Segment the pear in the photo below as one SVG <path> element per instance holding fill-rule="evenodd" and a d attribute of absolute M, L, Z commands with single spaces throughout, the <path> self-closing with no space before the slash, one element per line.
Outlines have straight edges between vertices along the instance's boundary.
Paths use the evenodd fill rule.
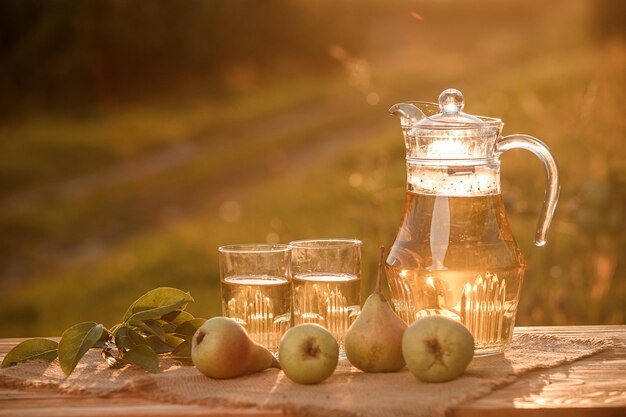
<path fill-rule="evenodd" d="M 449 318 L 440 316 L 429 316 L 420 319 L 413 323 L 404 334 L 402 347 L 403 355 L 407 363 L 407 369 L 423 382 L 443 382 L 452 380 L 462 375 L 474 356 L 474 338 L 466 327 L 462 324 Z"/>
<path fill-rule="evenodd" d="M 381 246 L 376 284 L 374 292 L 368 297 L 359 316 L 347 331 L 344 340 L 344 347 L 346 355 L 352 365 L 365 372 L 393 372 L 401 369 L 406 365 L 402 353 L 402 341 L 407 325 L 395 314 L 381 290 L 381 279 L 383 264 L 384 246 Z"/>
<path fill-rule="evenodd" d="M 268 368 L 280 368 L 279 364 L 270 351 L 251 340 L 245 329 L 232 319 L 223 317 L 216 317 L 206 321 L 195 333 L 192 339 L 191 352 L 192 362 L 200 372 L 209 377 L 217 379 L 227 379 L 262 371 Z"/>
<path fill-rule="evenodd" d="M 328 330 L 318 324 L 310 323 L 304 323 L 291 328 L 282 337 L 279 348 L 279 360 L 283 371 L 290 380 L 302 384 L 317 384 L 328 378 L 334 371 L 338 363 L 339 347 L 335 338 Z"/>

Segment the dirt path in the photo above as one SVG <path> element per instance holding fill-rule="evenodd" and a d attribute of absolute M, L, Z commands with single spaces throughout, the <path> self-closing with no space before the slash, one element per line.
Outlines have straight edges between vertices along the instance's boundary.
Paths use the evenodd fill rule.
<path fill-rule="evenodd" d="M 363 137 L 371 135 L 378 118 L 371 118 L 371 112 L 378 109 L 364 108 L 363 114 L 346 115 L 342 110 L 343 103 L 336 101 L 332 103 L 318 102 L 308 104 L 264 120 L 252 126 L 237 126 L 227 130 L 217 131 L 195 140 L 190 140 L 83 177 L 75 178 L 42 188 L 23 192 L 11 198 L 1 211 L 6 215 L 28 209 L 32 212 L 69 208 L 87 202 L 120 186 L 136 183 L 183 168 L 198 161 L 210 154 L 217 154 L 233 147 L 258 145 L 277 156 L 275 162 L 263 155 L 222 170 L 214 177 L 200 179 L 194 186 L 194 191 L 181 196 L 175 193 L 149 194 L 141 207 L 131 207 L 139 212 L 150 206 L 150 211 L 140 224 L 131 223 L 112 234 L 106 224 L 99 224 L 100 229 L 79 220 L 61 227 L 72 228 L 78 235 L 74 242 L 63 242 L 63 236 L 47 235 L 33 241 L 25 240 L 15 251 L 15 256 L 5 257 L 0 267 L 0 286 L 9 286 L 41 271 L 61 265 L 64 261 L 98 256 L 111 247 L 138 233 L 158 225 L 175 217 L 188 216 L 210 202 L 241 194 L 246 187 L 253 187 L 264 181 L 280 176 L 307 170 L 314 166 L 331 163 L 335 159 L 356 148 Z M 272 149 L 272 142 L 278 137 L 297 137 L 299 142 L 288 150 Z M 336 129 L 325 129 L 324 124 L 343 119 L 348 120 Z M 117 215 L 113 206 L 105 221 L 115 224 Z M 310 134 L 320 128 L 318 133 Z"/>
<path fill-rule="evenodd" d="M 57 201 L 84 198 L 105 188 L 140 180 L 179 167 L 196 159 L 209 152 L 219 152 L 220 145 L 235 140 L 239 137 L 248 136 L 252 140 L 268 140 L 274 135 L 281 135 L 293 133 L 314 123 L 316 118 L 323 116 L 325 103 L 316 101 L 266 119 L 253 126 L 254 134 L 250 134 L 250 127 L 242 126 L 231 128 L 219 128 L 215 131 L 201 137 L 189 139 L 170 146 L 109 167 L 92 173 L 50 184 L 39 186 L 19 192 L 4 199 L 2 212 L 27 204 L 39 204 L 48 200 L 50 195 L 54 195 Z"/>

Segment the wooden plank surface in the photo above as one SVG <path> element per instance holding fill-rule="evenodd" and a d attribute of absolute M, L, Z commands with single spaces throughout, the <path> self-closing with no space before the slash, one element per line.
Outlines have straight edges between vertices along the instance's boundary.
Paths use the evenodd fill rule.
<path fill-rule="evenodd" d="M 527 417 L 544 416 L 592 417 L 599 416 L 626 416 L 626 349 L 622 348 L 597 354 L 570 364 L 544 370 L 537 370 L 524 375 L 514 383 L 499 389 L 484 397 L 464 405 L 456 410 L 453 417 L 468 417 L 523 416 Z M 577 326 L 575 327 L 534 327 L 516 328 L 516 332 L 548 333 L 568 337 L 587 336 L 610 337 L 626 345 L 626 326 Z"/>
<path fill-rule="evenodd" d="M 626 416 L 626 349 L 622 348 L 598 354 L 571 364 L 545 370 L 538 370 L 525 375 L 512 384 L 498 389 L 482 398 L 463 405 L 456 410 L 453 417 L 538 416 L 572 416 L 576 417 L 597 416 Z M 211 408 L 195 405 L 184 405 L 159 403 L 129 394 L 118 393 L 106 398 L 91 396 L 75 396 L 48 390 L 19 390 L 0 388 L 0 416 L 30 417 L 35 416 L 98 416 L 133 417 L 166 416 L 178 417 L 195 416 L 228 417 L 242 416 L 249 417 L 272 417 L 283 416 L 282 412 L 264 410 Z M 626 344 L 626 326 L 577 326 L 573 327 L 535 327 L 517 328 L 515 332 L 527 332 L 557 334 L 568 337 L 585 336 L 611 337 Z M 9 349 L 17 344 L 21 339 L 0 339 L 0 361 Z"/>

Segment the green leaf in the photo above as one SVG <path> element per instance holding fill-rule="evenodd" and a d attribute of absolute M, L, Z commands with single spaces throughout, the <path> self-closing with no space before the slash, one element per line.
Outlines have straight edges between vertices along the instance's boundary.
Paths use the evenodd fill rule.
<path fill-rule="evenodd" d="M 184 339 L 168 334 L 167 333 L 164 340 L 161 340 L 155 336 L 150 336 L 146 337 L 146 341 L 152 348 L 157 354 L 167 353 L 171 352 L 174 348 L 184 341 Z"/>
<path fill-rule="evenodd" d="M 109 331 L 105 328 L 103 328 L 103 331 L 101 336 L 99 340 L 95 343 L 93 347 L 98 348 L 105 348 L 106 344 L 109 340 L 111 335 Z"/>
<path fill-rule="evenodd" d="M 194 319 L 193 315 L 185 311 L 177 310 L 173 312 L 166 315 L 162 316 L 160 321 L 163 321 L 162 327 L 166 333 L 174 333 L 178 325 L 190 320 Z"/>
<path fill-rule="evenodd" d="M 132 348 L 123 354 L 122 359 L 123 361 L 140 367 L 150 372 L 157 373 L 160 371 L 159 366 L 159 359 L 156 353 L 147 345 L 137 345 Z"/>
<path fill-rule="evenodd" d="M 191 363 L 191 340 L 186 340 L 180 344 L 174 349 L 170 355 L 170 358 L 180 361 L 185 362 Z"/>
<path fill-rule="evenodd" d="M 88 350 L 96 345 L 99 341 L 102 335 L 104 329 L 102 324 L 98 324 L 94 322 L 85 322 L 72 326 L 63 333 L 58 346 L 58 354 L 60 365 L 66 376 L 70 375 L 80 360 Z"/>
<path fill-rule="evenodd" d="M 166 334 L 170 334 L 174 332 L 176 327 L 176 326 L 170 323 L 160 321 L 161 324 L 160 325 L 163 330 Z"/>
<path fill-rule="evenodd" d="M 135 320 L 129 322 L 129 326 L 130 325 L 139 329 L 148 335 L 153 335 L 159 338 L 160 340 L 165 341 L 165 333 L 164 331 L 156 320 L 133 321 Z"/>
<path fill-rule="evenodd" d="M 177 325 L 183 322 L 193 319 L 194 317 L 193 315 L 185 311 L 181 310 L 176 310 L 161 317 L 161 320 Z"/>
<path fill-rule="evenodd" d="M 58 343 L 47 339 L 37 338 L 23 341 L 9 351 L 2 362 L 1 368 L 9 367 L 18 363 L 34 359 L 42 359 L 50 361 L 54 360 L 57 356 Z"/>
<path fill-rule="evenodd" d="M 133 303 L 124 315 L 123 321 L 127 322 L 134 321 L 143 321 L 149 319 L 158 319 L 167 314 L 177 310 L 190 302 L 194 301 L 190 294 L 175 288 L 165 287 L 160 287 L 146 293 Z"/>
<path fill-rule="evenodd" d="M 166 321 L 166 322 L 170 322 L 174 321 L 183 310 L 177 309 L 177 310 L 167 313 L 160 317 L 160 319 Z"/>
<path fill-rule="evenodd" d="M 173 348 L 177 347 L 180 344 L 185 341 L 184 339 L 174 335 L 168 334 L 167 334 L 165 338 L 165 343 Z"/>
<path fill-rule="evenodd" d="M 197 330 L 207 320 L 200 318 L 194 318 L 196 319 L 189 320 L 182 323 L 178 326 L 174 332 L 175 335 L 180 337 L 184 339 L 191 339 Z"/>
<path fill-rule="evenodd" d="M 118 348 L 129 349 L 133 348 L 135 346 L 143 344 L 147 344 L 146 340 L 140 334 L 129 328 L 125 326 L 117 328 L 115 335 L 115 343 Z"/>
<path fill-rule="evenodd" d="M 194 319 L 195 317 L 191 314 L 185 311 L 181 311 L 177 316 L 175 320 L 171 321 L 172 324 L 180 324 L 186 321 Z"/>

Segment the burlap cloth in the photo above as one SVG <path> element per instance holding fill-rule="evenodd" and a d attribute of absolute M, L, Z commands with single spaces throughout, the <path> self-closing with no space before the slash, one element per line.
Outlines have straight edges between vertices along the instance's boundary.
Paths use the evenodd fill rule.
<path fill-rule="evenodd" d="M 106 366 L 97 351 L 89 351 L 68 379 L 64 376 L 57 362 L 33 361 L 0 370 L 0 386 L 25 389 L 37 387 L 57 390 L 78 395 L 93 395 L 108 396 L 116 392 L 132 392 L 151 400 L 187 404 L 228 407 L 254 407 L 262 409 L 278 409 L 304 416 L 361 416 L 365 417 L 442 416 L 463 402 L 485 395 L 495 388 L 515 381 L 520 375 L 535 369 L 552 367 L 582 358 L 615 346 L 612 341 L 594 338 L 575 338 L 530 334 L 522 334 L 515 337 L 504 355 L 474 359 L 463 377 L 447 383 L 422 383 L 407 371 L 385 374 L 366 374 L 350 366 L 347 361 L 341 361 L 334 374 L 322 384 L 309 386 L 297 385 L 288 380 L 280 370 L 272 369 L 261 373 L 229 380 L 213 380 L 202 375 L 193 366 L 182 366 L 170 360 L 163 360 L 160 374 L 151 374 L 131 366 L 113 371 Z"/>

